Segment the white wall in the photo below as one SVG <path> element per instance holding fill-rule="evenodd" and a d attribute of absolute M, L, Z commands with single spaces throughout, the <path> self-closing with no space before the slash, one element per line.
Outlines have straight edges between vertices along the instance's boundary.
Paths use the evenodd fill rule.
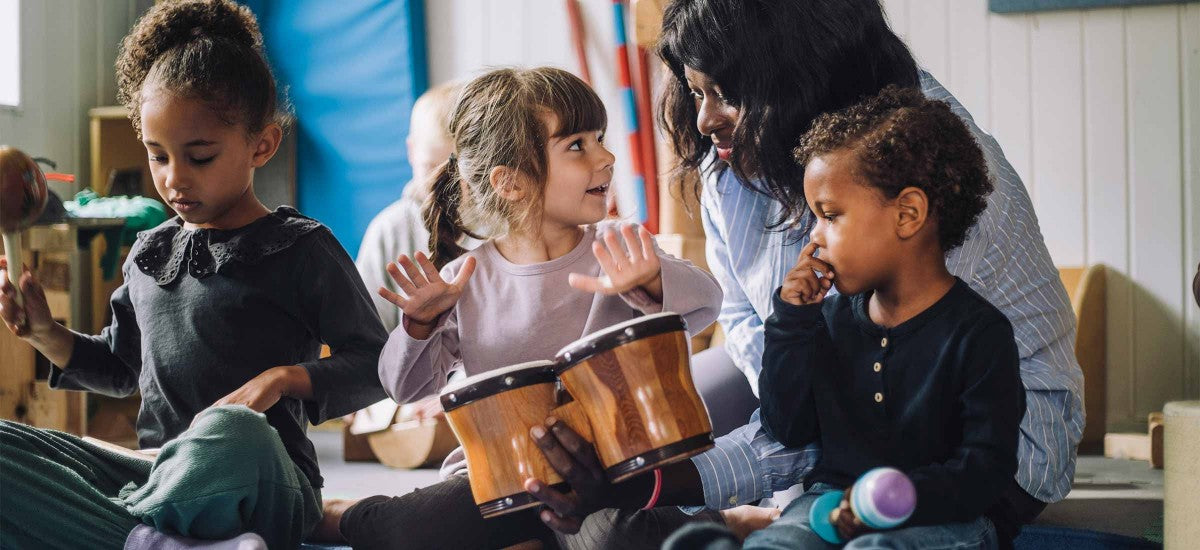
<path fill-rule="evenodd" d="M 982 127 L 990 128 L 1030 190 L 1046 242 L 1056 264 L 1066 266 L 1102 263 L 1111 268 L 1108 287 L 1109 425 L 1117 429 L 1134 429 L 1167 400 L 1200 397 L 1200 313 L 1191 297 L 1190 283 L 1200 257 L 1200 4 L 998 15 L 987 12 L 986 0 L 883 0 L 893 27 L 909 43 L 918 59 L 968 107 Z"/>
<path fill-rule="evenodd" d="M 116 103 L 116 90 L 114 63 L 120 41 L 141 12 L 153 2 L 149 0 L 21 0 L 21 107 L 14 109 L 0 107 L 0 142 L 17 147 L 32 155 L 50 158 L 58 163 L 58 171 L 76 174 L 79 187 L 88 186 L 89 149 L 88 108 Z"/>

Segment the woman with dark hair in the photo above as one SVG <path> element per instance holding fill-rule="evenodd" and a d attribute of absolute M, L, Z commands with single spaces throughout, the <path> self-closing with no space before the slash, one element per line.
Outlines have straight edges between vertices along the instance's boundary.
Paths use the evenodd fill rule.
<path fill-rule="evenodd" d="M 1027 404 L 1018 449 L 1019 471 L 1003 491 L 1006 514 L 995 523 L 1001 538 L 1010 538 L 1049 503 L 1062 499 L 1070 489 L 1075 465 L 1075 449 L 1083 431 L 1082 374 L 1073 354 L 1075 327 L 1071 307 L 1040 233 L 1029 195 L 996 141 L 976 126 L 969 113 L 934 77 L 919 69 L 904 44 L 889 28 L 878 0 L 673 0 L 665 11 L 659 52 L 674 76 L 661 105 L 661 118 L 685 170 L 699 170 L 701 200 L 710 268 L 726 295 L 719 320 L 727 336 L 723 352 L 756 390 L 764 343 L 763 322 L 772 314 L 772 297 L 808 242 L 814 218 L 804 202 L 802 170 L 790 153 L 818 115 L 845 108 L 891 85 L 919 89 L 928 98 L 947 102 L 966 125 L 983 152 L 994 189 L 978 222 L 968 231 L 965 244 L 946 255 L 947 268 L 1006 315 L 1015 331 Z M 638 483 L 658 497 L 654 504 L 698 504 L 716 510 L 752 503 L 804 480 L 818 458 L 819 448 L 790 449 L 773 440 L 762 428 L 756 411 L 748 424 L 718 439 L 713 450 L 662 470 L 661 483 L 634 480 L 610 489 L 589 466 L 588 449 L 565 427 L 552 428 L 538 443 L 570 480 L 574 493 L 561 494 L 537 482 L 530 487 L 548 506 L 541 519 L 557 530 L 579 530 L 582 518 L 601 506 L 640 506 L 613 495 L 638 493 L 629 487 Z M 696 363 L 699 378 L 714 376 L 704 369 L 721 369 L 715 351 Z M 729 383 L 734 396 L 743 384 Z"/>

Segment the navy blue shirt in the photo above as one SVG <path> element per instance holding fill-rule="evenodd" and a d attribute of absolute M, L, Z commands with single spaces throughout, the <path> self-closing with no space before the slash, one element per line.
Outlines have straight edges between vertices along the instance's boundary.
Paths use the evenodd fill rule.
<path fill-rule="evenodd" d="M 805 479 L 806 486 L 818 482 L 846 488 L 870 468 L 888 466 L 903 470 L 917 486 L 917 507 L 908 524 L 923 525 L 974 520 L 998 503 L 1004 487 L 1016 472 L 1018 431 L 1025 408 L 1017 348 L 1008 318 L 957 277 L 954 285 L 935 305 L 896 327 L 884 328 L 872 323 L 867 312 L 870 294 L 828 296 L 824 303 L 796 306 L 774 297 L 774 311 L 766 323 L 763 368 L 759 382 L 763 426 L 774 438 L 792 448 L 820 442 L 822 458 Z"/>

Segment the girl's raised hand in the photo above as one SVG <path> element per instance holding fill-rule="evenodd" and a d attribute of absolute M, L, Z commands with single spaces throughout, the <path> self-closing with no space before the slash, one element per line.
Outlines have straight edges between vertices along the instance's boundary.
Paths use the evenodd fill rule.
<path fill-rule="evenodd" d="M 54 324 L 44 290 L 33 275 L 28 269 L 24 269 L 20 278 L 22 304 L 18 307 L 16 289 L 8 279 L 8 267 L 6 258 L 0 258 L 0 316 L 9 330 L 19 337 L 25 338 L 33 337 L 51 330 Z"/>
<path fill-rule="evenodd" d="M 473 257 L 467 257 L 453 281 L 447 282 L 443 280 L 435 266 L 421 251 L 415 255 L 415 262 L 406 255 L 402 255 L 394 262 L 388 264 L 387 271 L 403 292 L 403 296 L 382 287 L 378 289 L 379 295 L 401 308 L 404 314 L 404 325 L 410 336 L 420 339 L 427 338 L 439 316 L 452 308 L 460 298 L 467 282 L 473 273 L 476 263 Z"/>
<path fill-rule="evenodd" d="M 615 231 L 606 230 L 601 239 L 597 239 L 592 246 L 593 252 L 605 274 L 602 278 L 575 273 L 570 274 L 568 281 L 571 286 L 582 291 L 611 295 L 626 292 L 640 286 L 656 300 L 662 300 L 661 264 L 654 247 L 652 237 L 648 230 L 637 224 L 625 224 L 621 226 L 620 233 L 624 240 L 623 247 Z"/>
<path fill-rule="evenodd" d="M 822 302 L 824 297 L 832 285 L 834 274 L 830 264 L 814 256 L 818 246 L 811 242 L 802 249 L 796 264 L 786 275 L 780 291 L 781 299 L 793 305 L 803 305 Z M 824 276 L 820 278 L 816 277 L 819 270 Z"/>

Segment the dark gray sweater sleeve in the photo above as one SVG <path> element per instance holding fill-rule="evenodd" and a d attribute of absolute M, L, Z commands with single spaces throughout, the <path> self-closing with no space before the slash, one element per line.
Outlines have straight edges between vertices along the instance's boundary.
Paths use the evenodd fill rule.
<path fill-rule="evenodd" d="M 137 269 L 133 262 L 137 248 L 136 243 L 122 269 L 125 283 L 114 292 L 110 299 L 112 322 L 97 335 L 87 335 L 74 331 L 74 347 L 68 364 L 64 366 L 52 365 L 48 384 L 52 389 L 65 390 L 89 391 L 113 397 L 124 397 L 134 394 L 138 389 L 138 376 L 141 369 L 141 335 L 129 293 L 130 270 Z"/>
<path fill-rule="evenodd" d="M 387 335 L 353 261 L 328 230 L 323 228 L 315 232 L 312 245 L 300 273 L 300 303 L 304 321 L 319 339 L 330 348 L 332 356 L 300 364 L 307 370 L 311 380 L 313 396 L 305 405 L 309 421 L 315 424 L 353 412 L 386 398 L 376 370 L 380 352 L 387 339 Z"/>

